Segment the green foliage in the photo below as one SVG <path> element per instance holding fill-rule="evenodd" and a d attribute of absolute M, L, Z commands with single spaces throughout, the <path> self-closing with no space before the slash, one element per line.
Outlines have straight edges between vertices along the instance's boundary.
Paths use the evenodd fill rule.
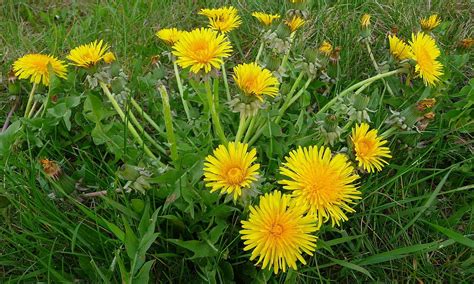
<path fill-rule="evenodd" d="M 324 38 L 341 47 L 339 64 L 328 65 L 326 72 L 331 81 L 319 76 L 312 79 L 277 124 L 278 110 L 270 106 L 261 121 L 266 123 L 260 138 L 254 141 L 262 168 L 259 190 L 264 193 L 277 188 L 278 169 L 285 155 L 297 146 L 323 144 L 321 117 L 314 115 L 340 92 L 353 84 L 376 74 L 365 48 L 358 40 L 360 15 L 370 12 L 375 20 L 371 48 L 381 67 L 394 67 L 387 52 L 386 33 L 396 24 L 402 37 L 409 38 L 420 16 L 438 12 L 444 22 L 434 33 L 443 51 L 445 74 L 439 88 L 427 88 L 415 77 L 410 85 L 394 76 L 376 82 L 361 91 L 373 124 L 387 130 L 386 120 L 399 118 L 392 111 L 403 112 L 407 128 L 394 134 L 389 143 L 394 157 L 381 174 L 364 175 L 360 183 L 363 199 L 355 205 L 356 212 L 339 228 L 324 226 L 318 234 L 318 249 L 314 256 L 306 256 L 307 265 L 278 276 L 251 263 L 239 235 L 240 221 L 248 216 L 248 207 L 230 202 L 205 187 L 202 178 L 203 160 L 217 145 L 203 87 L 185 71 L 181 72 L 184 85 L 184 97 L 190 104 L 191 121 L 187 121 L 165 45 L 155 39 L 156 28 L 172 26 L 188 29 L 203 25 L 205 21 L 195 13 L 200 8 L 222 5 L 214 1 L 118 1 L 113 2 L 73 1 L 66 3 L 6 0 L 0 8 L 3 45 L 0 90 L 0 114 L 3 122 L 19 95 L 21 101 L 6 130 L 0 133 L 0 240 L 0 282 L 68 282 L 131 283 L 168 282 L 241 283 L 388 282 L 473 282 L 473 152 L 474 80 L 472 76 L 472 55 L 458 46 L 458 40 L 468 37 L 471 3 L 429 0 L 432 6 L 415 5 L 410 1 L 309 1 L 311 18 L 296 40 L 290 58 L 298 58 L 306 48 L 315 48 Z M 46 111 L 30 118 L 21 117 L 31 85 L 24 79 L 9 84 L 6 78 L 13 60 L 27 52 L 49 52 L 62 57 L 72 48 L 100 37 L 111 44 L 119 62 L 110 72 L 115 77 L 120 65 L 129 81 L 113 80 L 110 89 L 117 93 L 130 88 L 121 105 L 126 114 L 125 121 L 131 121 L 129 111 L 135 114 L 143 130 L 138 134 L 159 158 L 160 162 L 149 160 L 100 88 L 86 88 L 88 73 L 69 66 L 67 80 L 51 77 L 51 88 L 40 88 L 37 93 L 38 107 L 50 96 Z M 243 26 L 230 36 L 236 51 L 226 67 L 229 73 L 234 64 L 254 60 L 260 35 L 250 11 L 284 12 L 290 8 L 288 1 L 226 1 L 241 10 Z M 353 149 L 345 148 L 350 127 L 339 124 L 347 120 L 349 110 L 343 105 L 351 105 L 357 96 L 350 94 L 327 111 L 335 116 L 342 135 L 333 145 L 353 157 Z M 220 94 L 221 120 L 228 138 L 238 130 L 238 115 L 225 110 L 223 86 L 215 79 L 214 91 Z M 435 118 L 421 129 L 416 104 L 422 98 L 436 98 Z M 162 100 L 156 88 L 157 82 L 165 83 L 169 90 L 172 125 L 165 126 Z M 58 162 L 64 175 L 58 181 L 46 176 L 38 160 L 48 158 Z M 281 92 L 287 95 L 302 70 L 290 67 Z M 171 162 L 167 135 L 171 126 L 175 132 L 178 157 Z M 146 141 L 145 131 L 166 153 Z M 142 107 L 142 112 L 133 107 L 132 98 Z M 147 113 L 155 126 L 142 114 Z"/>

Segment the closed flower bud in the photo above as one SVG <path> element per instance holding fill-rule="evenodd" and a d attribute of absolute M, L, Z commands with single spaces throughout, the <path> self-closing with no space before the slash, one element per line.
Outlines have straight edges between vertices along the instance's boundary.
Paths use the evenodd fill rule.
<path fill-rule="evenodd" d="M 436 99 L 434 98 L 430 98 L 428 99 L 424 99 L 418 102 L 417 103 L 416 107 L 420 112 L 424 112 L 426 109 L 431 108 L 435 105 L 436 101 Z"/>
<path fill-rule="evenodd" d="M 431 120 L 435 118 L 435 113 L 433 112 L 429 112 L 425 114 L 424 113 L 424 118 Z"/>

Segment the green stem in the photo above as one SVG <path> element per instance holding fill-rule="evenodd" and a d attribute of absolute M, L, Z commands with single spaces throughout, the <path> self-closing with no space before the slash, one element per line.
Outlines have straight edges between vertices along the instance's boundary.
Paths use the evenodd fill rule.
<path fill-rule="evenodd" d="M 259 64 L 258 63 L 259 59 L 263 51 L 264 47 L 264 41 L 262 40 L 260 45 L 259 48 L 255 61 L 255 63 Z"/>
<path fill-rule="evenodd" d="M 125 124 L 134 138 L 135 140 L 139 145 L 150 158 L 158 160 L 157 159 L 157 157 L 152 153 L 150 149 L 146 146 L 136 130 L 133 126 L 126 118 L 125 114 L 122 110 L 113 96 L 110 92 L 107 86 L 104 82 L 99 82 L 100 85 L 104 93 L 105 94 L 117 113 Z"/>
<path fill-rule="evenodd" d="M 257 116 L 260 114 L 258 113 L 253 116 L 252 116 L 250 120 L 250 124 L 247 129 L 244 138 L 243 142 L 246 144 L 250 136 L 254 129 L 255 124 L 257 120 Z"/>
<path fill-rule="evenodd" d="M 235 138 L 235 142 L 240 142 L 242 138 L 243 133 L 247 128 L 251 119 L 250 118 L 246 118 L 246 116 L 241 114 L 240 117 L 239 125 L 237 133 Z"/>
<path fill-rule="evenodd" d="M 275 120 L 276 123 L 278 124 L 283 116 L 286 110 L 302 95 L 312 81 L 313 79 L 311 76 L 306 82 L 304 86 L 298 92 L 295 96 L 288 96 L 280 110 L 278 115 Z"/>
<path fill-rule="evenodd" d="M 164 130 L 159 127 L 156 123 L 139 105 L 132 97 L 130 100 L 130 101 L 132 105 L 143 118 L 156 130 L 161 134 L 159 135 L 165 135 L 165 134 Z"/>
<path fill-rule="evenodd" d="M 37 84 L 35 83 L 34 82 L 28 98 L 27 105 L 25 110 L 24 117 L 27 118 L 29 117 L 29 115 L 31 108 L 33 100 L 35 89 L 36 91 Z"/>
<path fill-rule="evenodd" d="M 293 95 L 296 91 L 297 87 L 299 86 L 300 82 L 305 74 L 304 72 L 300 72 L 299 76 L 297 77 L 292 86 L 288 94 L 285 95 L 285 99 L 283 103 L 285 104 Z M 279 102 L 276 105 L 279 109 L 280 105 L 279 107 L 280 102 Z"/>
<path fill-rule="evenodd" d="M 353 124 L 354 122 L 354 120 L 349 120 L 345 125 L 342 130 L 342 133 L 346 132 Z"/>
<path fill-rule="evenodd" d="M 295 32 L 292 32 L 290 35 L 290 45 L 282 60 L 281 64 L 279 69 L 285 66 L 288 60 L 288 59 L 290 52 L 293 41 L 294 40 Z"/>
<path fill-rule="evenodd" d="M 173 65 L 176 79 L 180 96 L 188 121 L 191 121 L 191 119 L 189 107 L 186 100 L 184 98 L 184 91 L 182 83 L 180 76 L 178 67 L 175 60 L 173 58 Z"/>
<path fill-rule="evenodd" d="M 225 63 L 223 62 L 221 66 L 222 71 L 222 75 L 224 83 L 227 99 L 228 103 L 229 102 L 231 101 L 231 97 L 229 88 L 227 76 L 226 72 Z"/>
<path fill-rule="evenodd" d="M 50 101 L 51 97 L 51 88 L 48 88 L 48 92 L 47 96 L 43 105 L 43 109 L 41 113 L 41 116 L 39 117 L 43 117 L 46 111 Z M 39 112 L 41 110 L 38 110 L 38 114 Z M 30 115 L 31 117 L 31 114 Z"/>
<path fill-rule="evenodd" d="M 312 82 L 313 78 L 308 78 L 308 79 L 303 87 L 298 92 L 294 97 L 293 94 L 299 84 L 299 82 L 302 78 L 303 77 L 303 73 L 301 73 L 299 77 L 298 77 L 289 93 L 286 98 L 285 101 L 279 111 L 279 115 L 275 118 L 274 122 L 278 124 L 281 120 L 286 110 L 301 96 L 310 84 Z M 249 140 L 249 145 L 251 145 L 260 137 L 263 132 L 265 127 L 265 123 L 263 121 L 262 125 L 257 125 L 257 130 L 250 141 Z M 250 138 L 250 133 L 249 136 Z"/>
<path fill-rule="evenodd" d="M 27 117 L 30 118 L 31 118 L 32 114 L 35 113 L 38 102 L 39 101 L 34 101 L 29 113 Z"/>
<path fill-rule="evenodd" d="M 32 115 L 33 119 L 34 118 L 39 117 L 37 116 L 41 113 L 43 113 L 44 104 L 42 105 L 41 105 L 39 109 L 38 109 L 34 115 Z M 32 107 L 32 111 L 30 113 L 32 114 L 33 112 L 34 107 L 33 109 Z M 44 114 L 40 115 L 43 116 L 43 115 Z M 29 116 L 31 117 L 31 115 Z"/>
<path fill-rule="evenodd" d="M 129 108 L 128 112 L 127 110 L 128 116 L 132 122 L 138 130 L 151 144 L 163 154 L 167 154 L 165 149 L 156 142 L 144 129 L 132 111 Z"/>
<path fill-rule="evenodd" d="M 369 43 L 367 39 L 365 41 L 368 52 L 375 69 L 379 75 L 381 71 L 380 68 L 377 63 L 373 54 Z M 393 96 L 394 94 L 391 88 L 388 84 L 383 78 L 382 80 L 384 84 L 387 89 L 388 92 Z"/>
<path fill-rule="evenodd" d="M 224 132 L 222 128 L 218 114 L 216 110 L 215 102 L 213 97 L 213 93 L 211 88 L 210 79 L 208 78 L 205 82 L 206 95 L 208 102 L 213 125 L 216 133 L 223 144 L 227 144 L 227 140 L 225 136 Z"/>
<path fill-rule="evenodd" d="M 266 125 L 265 120 L 263 120 L 260 126 L 257 127 L 257 130 L 248 143 L 249 147 L 250 146 L 257 141 L 256 140 L 262 135 L 262 134 Z"/>
<path fill-rule="evenodd" d="M 380 133 L 380 138 L 386 139 L 387 138 L 393 133 L 397 131 L 398 129 L 396 127 L 392 127 L 390 128 L 381 134 Z"/>
<path fill-rule="evenodd" d="M 163 104 L 163 113 L 168 141 L 170 145 L 171 155 L 172 160 L 175 161 L 177 160 L 179 156 L 178 157 L 177 145 L 173 127 L 171 112 L 169 101 L 169 97 L 165 87 L 162 85 L 159 87 L 159 91 L 161 95 Z"/>
<path fill-rule="evenodd" d="M 405 69 L 401 68 L 396 70 L 390 71 L 376 75 L 365 80 L 359 82 L 344 90 L 332 99 L 322 108 L 318 111 L 316 115 L 320 115 L 326 111 L 333 105 L 337 102 L 338 98 L 342 97 L 351 92 L 367 84 L 371 84 L 371 83 L 380 79 L 400 73 L 406 72 Z"/>

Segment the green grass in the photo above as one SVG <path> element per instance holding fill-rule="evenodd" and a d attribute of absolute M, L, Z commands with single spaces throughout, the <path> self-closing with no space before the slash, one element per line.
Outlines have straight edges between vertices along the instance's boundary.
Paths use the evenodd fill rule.
<path fill-rule="evenodd" d="M 419 84 L 401 90 L 403 102 L 390 101 L 382 83 L 373 84 L 365 93 L 374 97 L 383 96 L 392 108 L 407 106 L 421 96 L 437 96 L 436 118 L 424 132 L 400 131 L 389 140 L 394 158 L 381 173 L 363 176 L 360 183 L 363 199 L 355 205 L 356 212 L 340 227 L 323 226 L 319 234 L 318 249 L 313 257 L 306 257 L 308 264 L 288 273 L 274 276 L 253 266 L 239 236 L 240 218 L 247 213 L 242 206 L 223 203 L 217 194 L 210 194 L 202 182 L 202 161 L 218 143 L 207 131 L 211 127 L 208 117 L 200 117 L 202 110 L 197 98 L 188 91 L 193 104 L 193 123 L 189 126 L 176 93 L 174 78 L 165 52 L 169 49 L 153 35 L 159 28 L 175 26 L 186 30 L 206 24 L 202 16 L 195 16 L 200 8 L 230 4 L 238 8 L 243 18 L 242 27 L 230 35 L 237 48 L 227 67 L 253 59 L 259 46 L 257 23 L 249 15 L 256 10 L 284 13 L 290 6 L 288 1 L 160 1 L 63 1 L 21 1 L 5 0 L 0 7 L 0 50 L 2 81 L 0 85 L 0 121 L 4 121 L 15 99 L 6 80 L 13 60 L 29 52 L 51 53 L 62 58 L 75 46 L 100 38 L 110 43 L 128 77 L 132 94 L 164 130 L 160 97 L 154 85 L 158 77 L 174 90 L 171 104 L 181 160 L 163 174 L 161 167 L 144 163 L 142 149 L 134 148 L 126 138 L 127 129 L 118 120 L 112 125 L 108 143 L 98 145 L 90 134 L 96 126 L 81 115 L 84 103 L 99 92 L 83 92 L 81 80 L 69 76 L 67 88 L 59 92 L 59 96 L 80 98 L 81 104 L 73 108 L 72 127 L 68 132 L 60 116 L 55 124 L 39 130 L 34 125 L 27 127 L 22 138 L 0 139 L 1 160 L 0 197 L 0 282 L 119 282 L 131 277 L 123 273 L 141 259 L 134 248 L 140 240 L 151 240 L 151 246 L 146 252 L 146 261 L 155 260 L 149 274 L 151 282 L 248 282 L 249 278 L 257 282 L 285 283 L 346 282 L 439 282 L 468 283 L 474 280 L 473 231 L 474 225 L 472 105 L 463 113 L 459 109 L 473 102 L 472 61 L 467 52 L 458 47 L 459 40 L 473 36 L 471 13 L 473 6 L 469 1 L 425 1 L 416 4 L 412 1 L 312 1 L 310 7 L 311 19 L 297 38 L 293 55 L 302 54 L 306 48 L 317 47 L 324 38 L 341 47 L 340 66 L 328 69 L 329 75 L 337 80 L 334 86 L 323 86 L 315 81 L 305 96 L 311 103 L 291 106 L 276 133 L 268 132 L 256 145 L 263 176 L 268 175 L 260 190 L 265 192 L 278 187 L 273 177 L 286 153 L 297 145 L 311 145 L 317 128 L 310 109 L 318 109 L 328 100 L 319 96 L 323 87 L 329 88 L 331 96 L 354 83 L 372 76 L 375 72 L 364 45 L 359 41 L 359 18 L 364 13 L 372 14 L 374 26 L 372 51 L 379 63 L 388 60 L 386 34 L 394 25 L 406 39 L 418 28 L 418 18 L 439 13 L 444 21 L 436 33 L 449 82 L 436 89 L 428 89 Z M 144 195 L 137 192 L 117 193 L 126 183 L 122 169 L 124 164 L 145 168 L 152 176 L 147 180 L 151 187 Z M 76 184 L 73 192 L 66 192 L 63 181 L 58 189 L 43 173 L 38 160 L 44 157 L 56 160 Z M 228 112 L 221 117 L 229 132 L 236 133 L 238 116 Z M 382 110 L 370 115 L 373 121 L 382 127 L 389 108 L 378 103 Z M 107 190 L 106 198 L 87 198 L 83 193 Z M 153 56 L 160 56 L 165 72 L 160 74 L 152 63 Z M 113 120 L 108 103 L 98 109 L 109 122 Z M 21 85 L 22 100 L 26 101 L 29 85 L 25 83 Z M 155 133 L 154 138 L 166 148 L 166 137 Z M 23 112 L 17 110 L 12 121 L 18 120 Z M 295 126 L 297 119 L 305 123 L 300 130 Z M 156 209 L 156 225 L 149 220 Z M 396 80 L 387 80 L 391 85 L 398 86 Z M 144 232 L 153 227 L 153 236 Z M 203 129 L 195 136 L 193 129 Z"/>

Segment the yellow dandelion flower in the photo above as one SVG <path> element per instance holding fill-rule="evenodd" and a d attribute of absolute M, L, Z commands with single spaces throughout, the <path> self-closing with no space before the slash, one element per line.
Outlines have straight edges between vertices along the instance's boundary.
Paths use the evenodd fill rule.
<path fill-rule="evenodd" d="M 436 13 L 427 18 L 424 18 L 420 19 L 420 24 L 424 30 L 430 31 L 436 27 L 441 23 L 441 20 Z"/>
<path fill-rule="evenodd" d="M 294 16 L 290 19 L 285 21 L 285 24 L 290 28 L 291 32 L 294 32 L 302 26 L 304 25 L 305 21 L 304 19 L 298 16 Z"/>
<path fill-rule="evenodd" d="M 351 140 L 354 146 L 359 167 L 363 168 L 370 173 L 371 172 L 380 171 L 384 165 L 389 163 L 384 158 L 391 158 L 390 152 L 389 148 L 384 146 L 387 142 L 387 140 L 383 140 L 377 136 L 377 130 L 373 129 L 369 131 L 369 125 L 365 123 L 360 124 L 362 125 L 357 125 L 352 130 Z"/>
<path fill-rule="evenodd" d="M 242 221 L 241 239 L 244 240 L 244 251 L 252 250 L 250 260 L 258 259 L 257 264 L 262 263 L 262 268 L 273 268 L 275 275 L 280 269 L 286 273 L 287 266 L 297 271 L 297 261 L 306 264 L 302 254 L 312 255 L 315 250 L 317 237 L 311 234 L 319 230 L 313 217 L 308 215 L 304 216 L 305 210 L 304 206 L 295 206 L 289 195 L 282 195 L 280 191 L 273 191 L 262 196 L 257 207 L 250 206 L 250 215 L 248 221 Z"/>
<path fill-rule="evenodd" d="M 29 77 L 31 83 L 37 84 L 41 83 L 46 86 L 49 86 L 50 80 L 50 69 L 54 72 L 55 75 L 61 78 L 66 78 L 67 69 L 64 61 L 59 60 L 55 57 L 50 55 L 38 54 L 28 54 L 16 60 L 13 64 L 13 70 L 16 76 L 20 79 L 28 79 Z M 51 65 L 51 69 L 47 67 Z"/>
<path fill-rule="evenodd" d="M 168 44 L 170 45 L 174 45 L 180 38 L 183 33 L 184 32 L 175 28 L 166 28 L 158 31 L 155 35 L 160 39 L 164 41 Z"/>
<path fill-rule="evenodd" d="M 107 52 L 106 54 L 105 52 L 103 59 L 105 63 L 109 64 L 115 61 L 116 59 L 116 58 L 113 52 Z"/>
<path fill-rule="evenodd" d="M 421 32 L 416 34 L 412 34 L 412 40 L 410 43 L 412 54 L 412 59 L 416 61 L 415 71 L 423 78 L 425 85 L 435 85 L 436 81 L 438 81 L 439 77 L 443 75 L 443 66 L 437 59 L 440 55 L 440 51 L 436 45 L 435 41 L 432 37 Z"/>
<path fill-rule="evenodd" d="M 270 14 L 259 12 L 253 12 L 252 15 L 254 17 L 260 22 L 266 26 L 270 26 L 273 22 L 275 20 L 280 18 L 280 15 L 276 14 Z"/>
<path fill-rule="evenodd" d="M 474 39 L 472 38 L 464 38 L 466 39 L 462 39 L 459 43 L 459 45 L 463 47 L 464 48 L 469 48 L 473 46 L 474 44 Z"/>
<path fill-rule="evenodd" d="M 360 23 L 363 28 L 367 28 L 369 27 L 371 23 L 370 24 L 371 15 L 369 14 L 364 14 L 361 18 Z"/>
<path fill-rule="evenodd" d="M 202 68 L 207 74 L 213 67 L 218 69 L 223 62 L 222 58 L 229 57 L 232 51 L 232 46 L 225 36 L 210 29 L 202 28 L 182 34 L 181 38 L 173 47 L 173 54 L 178 58 L 176 62 L 183 68 L 191 67 L 191 72 L 198 73 Z"/>
<path fill-rule="evenodd" d="M 405 42 L 394 35 L 389 35 L 389 41 L 390 51 L 393 56 L 399 60 L 404 60 L 409 58 L 413 55 L 411 53 L 411 48 Z"/>
<path fill-rule="evenodd" d="M 248 152 L 248 144 L 229 142 L 227 146 L 221 145 L 214 150 L 213 154 L 206 157 L 204 165 L 204 181 L 206 182 L 206 186 L 211 188 L 211 192 L 219 191 L 223 194 L 225 193 L 233 195 L 233 199 L 235 200 L 242 195 L 242 190 L 246 190 L 249 189 L 252 183 L 257 180 L 258 172 L 260 166 L 258 163 L 254 164 L 256 157 L 256 152 L 255 148 Z"/>
<path fill-rule="evenodd" d="M 324 40 L 322 44 L 320 46 L 318 50 L 322 53 L 327 56 L 330 56 L 333 50 L 333 46 L 328 41 Z"/>
<path fill-rule="evenodd" d="M 306 1 L 304 0 L 290 0 L 290 2 L 295 4 L 296 3 L 302 3 Z"/>
<path fill-rule="evenodd" d="M 106 53 L 109 48 L 107 43 L 104 44 L 102 40 L 98 41 L 96 41 L 86 44 L 82 45 L 71 50 L 67 58 L 73 62 L 73 65 L 85 68 L 89 68 L 94 66 L 102 60 L 103 60 Z"/>
<path fill-rule="evenodd" d="M 231 6 L 227 7 L 223 7 L 214 9 L 200 9 L 202 10 L 198 13 L 207 17 L 209 21 L 209 28 L 225 33 L 229 32 L 234 29 L 238 28 L 242 22 L 238 14 L 238 10 Z"/>
<path fill-rule="evenodd" d="M 245 63 L 234 67 L 234 73 L 233 77 L 236 83 L 241 90 L 248 96 L 253 96 L 257 97 L 261 101 L 263 101 L 263 95 L 267 95 L 271 97 L 275 97 L 278 93 L 278 87 L 279 83 L 277 78 L 267 69 L 262 68 L 256 63 Z"/>
<path fill-rule="evenodd" d="M 280 173 L 289 178 L 278 181 L 286 189 L 292 191 L 292 195 L 295 200 L 308 208 L 308 213 L 315 216 L 319 225 L 330 220 L 332 225 L 338 225 L 343 221 L 348 219 L 345 212 L 356 212 L 349 205 L 354 203 L 353 199 L 360 199 L 360 193 L 357 189 L 354 183 L 359 177 L 355 172 L 346 156 L 342 154 L 338 154 L 332 157 L 330 149 L 324 147 L 310 146 L 291 151 L 280 168 Z"/>

